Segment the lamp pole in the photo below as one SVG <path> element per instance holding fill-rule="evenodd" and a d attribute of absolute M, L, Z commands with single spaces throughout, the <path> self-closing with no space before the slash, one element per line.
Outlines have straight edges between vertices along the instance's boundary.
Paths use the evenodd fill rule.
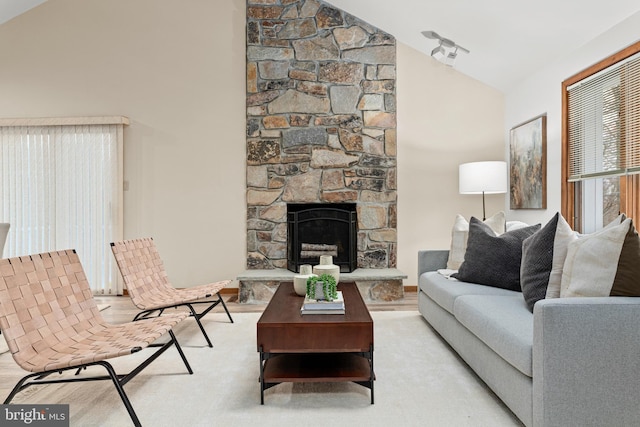
<path fill-rule="evenodd" d="M 483 221 L 487 220 L 486 219 L 485 202 L 485 193 L 486 192 L 482 191 L 483 210 Z"/>

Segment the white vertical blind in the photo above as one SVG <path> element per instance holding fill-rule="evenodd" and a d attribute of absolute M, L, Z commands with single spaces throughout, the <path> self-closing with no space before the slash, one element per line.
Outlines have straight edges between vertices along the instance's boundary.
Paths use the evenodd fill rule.
<path fill-rule="evenodd" d="M 610 175 L 620 175 L 632 173 L 640 173 L 640 53 L 617 63 L 569 87 L 568 94 L 569 181 L 578 181 Z"/>
<path fill-rule="evenodd" d="M 0 125 L 0 222 L 10 222 L 11 226 L 4 254 L 8 257 L 65 249 L 76 249 L 95 294 L 122 294 L 122 287 L 110 247 L 110 242 L 122 239 L 122 124 L 44 125 L 4 126 Z"/>

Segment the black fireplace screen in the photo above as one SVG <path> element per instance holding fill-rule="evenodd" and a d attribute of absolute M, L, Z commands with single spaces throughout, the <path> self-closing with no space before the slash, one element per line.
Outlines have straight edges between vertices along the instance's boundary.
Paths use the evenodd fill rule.
<path fill-rule="evenodd" d="M 341 272 L 350 273 L 357 268 L 357 221 L 356 204 L 346 203 L 340 204 L 287 204 L 287 211 L 288 234 L 287 243 L 288 260 L 287 267 L 290 271 L 299 272 L 300 265 L 306 264 L 317 265 L 321 255 L 333 255 L 333 264 L 338 265 Z"/>

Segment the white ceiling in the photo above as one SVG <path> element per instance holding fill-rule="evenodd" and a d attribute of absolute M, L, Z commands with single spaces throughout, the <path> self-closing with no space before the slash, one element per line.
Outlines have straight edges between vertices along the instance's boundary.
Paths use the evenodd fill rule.
<path fill-rule="evenodd" d="M 539 0 L 526 2 L 517 0 L 328 0 L 334 5 L 395 36 L 397 40 L 429 55 L 438 42 L 422 37 L 421 30 L 432 30 L 470 50 L 470 54 L 458 53 L 455 69 L 504 92 L 545 65 L 578 48 L 640 10 L 640 0 Z"/>
<path fill-rule="evenodd" d="M 432 30 L 470 50 L 470 54 L 459 53 L 455 69 L 504 92 L 549 62 L 558 59 L 586 43 L 640 10 L 640 0 L 539 0 L 526 2 L 515 0 L 328 0 L 334 5 L 366 21 L 395 36 L 397 40 L 429 55 L 438 42 L 422 37 L 421 30 Z M 42 3 L 47 0 L 0 0 L 0 24 Z"/>

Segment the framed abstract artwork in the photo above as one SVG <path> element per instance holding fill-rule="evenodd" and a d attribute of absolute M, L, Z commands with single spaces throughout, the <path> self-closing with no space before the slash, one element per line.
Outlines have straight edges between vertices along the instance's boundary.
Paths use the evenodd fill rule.
<path fill-rule="evenodd" d="M 510 132 L 510 209 L 546 209 L 546 113 L 512 128 Z"/>

